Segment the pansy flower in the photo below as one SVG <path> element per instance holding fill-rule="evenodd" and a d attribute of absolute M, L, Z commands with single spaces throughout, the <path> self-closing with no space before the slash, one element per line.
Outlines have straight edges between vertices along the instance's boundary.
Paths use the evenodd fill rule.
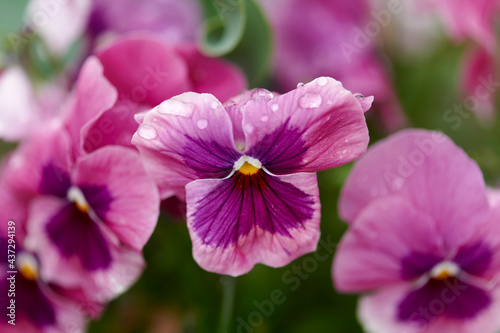
<path fill-rule="evenodd" d="M 6 251 L 0 264 L 0 284 L 2 309 L 6 315 L 0 324 L 0 330 L 6 333 L 13 332 L 61 332 L 84 332 L 86 325 L 85 314 L 78 303 L 57 293 L 40 275 L 39 262 L 35 255 L 23 249 L 20 243 L 15 241 L 14 232 L 10 234 L 3 233 L 0 239 L 0 246 Z M 9 249 L 14 249 L 15 257 L 7 257 L 7 249 L 9 244 L 14 245 Z M 15 222 L 12 226 L 15 230 Z"/>
<path fill-rule="evenodd" d="M 119 146 L 107 146 L 87 154 L 82 151 L 86 140 L 82 133 L 89 121 L 111 106 L 116 98 L 116 92 L 102 75 L 102 68 L 95 59 L 89 59 L 84 66 L 73 92 L 63 109 L 63 116 L 48 123 L 43 130 L 35 131 L 6 161 L 0 186 L 11 189 L 12 196 L 0 196 L 2 207 L 12 201 L 16 205 L 5 207 L 1 215 L 21 219 L 24 226 L 26 249 L 37 254 L 41 264 L 40 275 L 46 280 L 65 289 L 74 291 L 72 296 L 86 302 L 85 307 L 91 314 L 98 314 L 93 303 L 102 304 L 122 292 L 134 282 L 142 271 L 144 263 L 140 252 L 154 230 L 159 212 L 159 197 L 157 187 L 146 173 L 136 150 Z M 26 211 L 23 215 L 11 210 L 20 207 Z"/>
<path fill-rule="evenodd" d="M 442 134 L 423 130 L 405 130 L 374 145 L 355 165 L 342 191 L 339 208 L 341 216 L 351 224 L 338 249 L 333 268 L 334 283 L 338 290 L 346 292 L 372 292 L 360 300 L 359 315 L 366 331 L 385 333 L 498 332 L 500 325 L 498 314 L 500 310 L 500 293 L 497 284 L 500 271 L 500 232 L 500 204 L 489 204 L 481 170 L 469 157 L 449 139 Z"/>
<path fill-rule="evenodd" d="M 342 87 L 341 83 L 330 78 L 321 77 L 286 94 L 278 96 L 262 88 L 249 92 L 222 104 L 211 94 L 184 93 L 164 102 L 146 114 L 132 141 L 138 147 L 147 169 L 156 180 L 163 198 L 175 195 L 186 198 L 188 227 L 193 244 L 193 254 L 196 261 L 206 270 L 225 274 L 238 275 L 246 273 L 258 262 L 275 267 L 284 265 L 301 255 L 315 249 L 319 236 L 320 208 L 316 172 L 348 163 L 364 153 L 369 139 L 363 112 L 368 109 L 373 98 L 358 97 Z"/>

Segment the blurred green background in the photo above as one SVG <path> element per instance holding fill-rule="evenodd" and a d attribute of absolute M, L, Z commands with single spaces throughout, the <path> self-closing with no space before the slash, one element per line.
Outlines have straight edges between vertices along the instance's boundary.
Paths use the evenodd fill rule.
<path fill-rule="evenodd" d="M 89 331 L 94 333 L 109 332 L 216 332 L 220 321 L 224 284 L 235 287 L 234 303 L 229 332 L 255 333 L 276 332 L 337 332 L 341 333 L 362 332 L 356 318 L 356 296 L 339 294 L 334 291 L 331 279 L 331 269 L 333 254 L 328 254 L 328 259 L 321 261 L 314 259 L 314 254 L 307 255 L 296 260 L 289 265 L 278 269 L 258 265 L 249 273 L 236 279 L 226 278 L 202 270 L 192 259 L 190 238 L 184 222 L 162 215 L 155 231 L 144 251 L 147 267 L 139 281 L 127 292 L 109 304 L 101 319 L 90 324 Z M 453 128 L 454 123 L 446 122 L 444 116 L 446 111 L 464 100 L 458 94 L 458 84 L 464 47 L 447 42 L 444 37 L 442 42 L 432 53 L 411 62 L 401 60 L 391 54 L 386 53 L 388 66 L 393 72 L 394 85 L 403 107 L 409 119 L 409 126 L 414 127 L 441 130 L 449 136 L 473 158 L 477 161 L 483 171 L 488 185 L 495 186 L 500 182 L 500 128 L 497 120 L 481 125 L 473 114 L 463 120 L 458 128 Z M 338 217 L 336 207 L 339 191 L 352 165 L 342 167 L 319 173 L 318 177 L 322 207 L 321 238 L 337 243 L 347 227 Z M 18 31 L 22 24 L 22 16 L 25 0 L 0 0 L 0 42 L 5 46 L 7 33 Z M 371 144 L 388 135 L 368 113 Z M 268 307 L 275 290 L 282 291 L 282 304 L 274 304 L 271 312 Z M 309 268 L 310 273 L 293 273 L 294 266 Z M 2 154 L 15 146 L 0 142 Z M 254 314 L 259 310 L 256 304 L 266 304 L 266 311 L 260 311 L 261 315 Z M 324 257 L 325 249 L 319 248 L 319 255 Z M 248 326 L 241 325 L 241 321 L 248 322 Z M 313 270 L 313 262 L 317 263 L 317 268 Z"/>

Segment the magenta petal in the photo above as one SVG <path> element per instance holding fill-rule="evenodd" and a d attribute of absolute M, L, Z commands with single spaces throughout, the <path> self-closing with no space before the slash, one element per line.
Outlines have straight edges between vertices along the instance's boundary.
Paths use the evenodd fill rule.
<path fill-rule="evenodd" d="M 239 68 L 221 59 L 208 57 L 200 53 L 195 45 L 179 45 L 178 50 L 185 60 L 189 69 L 189 75 L 192 85 L 192 91 L 200 93 L 211 93 L 222 102 L 226 102 L 229 98 L 237 95 L 246 88 L 246 80 L 244 75 Z"/>
<path fill-rule="evenodd" d="M 410 256 L 416 253 L 427 253 L 444 257 L 441 246 L 442 240 L 437 232 L 435 222 L 423 213 L 417 211 L 406 200 L 396 197 L 387 197 L 375 201 L 363 210 L 341 241 L 335 257 L 333 268 L 333 274 L 335 285 L 339 290 L 351 292 L 364 291 L 386 286 L 411 278 L 415 278 L 419 276 L 409 276 L 409 270 L 414 271 L 419 264 L 424 264 L 429 260 L 421 258 L 409 260 Z"/>
<path fill-rule="evenodd" d="M 190 181 L 201 178 L 222 178 L 227 176 L 231 173 L 234 164 L 242 154 L 234 148 L 231 120 L 220 103 L 214 96 L 207 94 L 185 93 L 164 102 L 149 112 L 133 138 L 132 143 L 138 147 L 147 170 L 157 183 L 160 189 L 161 197 L 165 198 L 177 194 L 181 199 L 185 196 L 184 187 Z"/>
<path fill-rule="evenodd" d="M 95 152 L 85 156 L 78 161 L 73 178 L 75 185 L 79 186 L 93 210 L 113 232 L 117 235 L 121 242 L 135 249 L 140 251 L 149 238 L 155 228 L 159 212 L 159 195 L 156 186 L 146 173 L 137 152 L 131 149 L 115 146 L 101 148 Z M 90 187 L 102 189 L 91 194 L 84 190 Z M 104 194 L 102 188 L 106 190 Z"/>
<path fill-rule="evenodd" d="M 372 200 L 389 195 L 397 195 L 405 198 L 418 210 L 432 217 L 437 222 L 439 234 L 443 236 L 445 244 L 449 249 L 454 249 L 467 242 L 478 228 L 486 221 L 488 210 L 484 181 L 481 172 L 476 163 L 472 160 L 448 138 L 440 133 L 422 130 L 404 130 L 374 145 L 355 165 L 342 190 L 339 205 L 339 214 L 348 222 L 354 221 L 356 217 Z"/>
<path fill-rule="evenodd" d="M 243 127 L 246 137 L 246 154 L 255 158 L 262 162 L 271 173 L 282 174 L 297 172 L 314 172 L 338 166 L 349 162 L 360 156 L 365 152 L 369 138 L 362 107 L 354 95 L 342 87 L 341 83 L 330 78 L 321 77 L 288 93 L 274 97 L 269 91 L 267 99 L 256 96 L 246 104 L 243 119 Z"/>
<path fill-rule="evenodd" d="M 268 175 L 261 171 L 253 175 L 242 175 L 238 173 L 227 179 L 197 180 L 186 185 L 187 195 L 187 214 L 188 226 L 193 244 L 193 256 L 200 266 L 209 271 L 236 276 L 246 273 L 258 262 L 274 267 L 283 266 L 303 254 L 315 250 L 319 235 L 319 205 L 318 192 L 315 174 L 302 174 L 277 177 Z"/>
<path fill-rule="evenodd" d="M 178 54 L 174 48 L 157 39 L 149 37 L 124 37 L 115 41 L 97 54 L 104 68 L 104 75 L 117 89 L 121 97 L 136 103 L 154 106 L 169 98 L 191 89 L 188 77 L 187 67 L 183 58 Z"/>
<path fill-rule="evenodd" d="M 103 77 L 103 68 L 96 57 L 90 57 L 84 64 L 81 70 L 74 90 L 69 98 L 63 108 L 64 116 L 64 122 L 73 141 L 73 151 L 76 157 L 80 154 L 84 144 L 86 129 L 91 121 L 96 119 L 113 105 L 117 98 L 117 93 L 114 87 Z"/>

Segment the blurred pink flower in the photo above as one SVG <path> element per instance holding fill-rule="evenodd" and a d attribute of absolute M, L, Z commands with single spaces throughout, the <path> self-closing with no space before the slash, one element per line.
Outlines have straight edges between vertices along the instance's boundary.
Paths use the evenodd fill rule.
<path fill-rule="evenodd" d="M 11 66 L 0 72 L 0 139 L 8 141 L 18 141 L 28 136 L 33 130 L 56 115 L 59 109 L 59 105 L 65 97 L 65 91 L 62 86 L 55 83 L 45 83 L 40 86 L 35 87 L 26 73 L 20 66 Z"/>
<path fill-rule="evenodd" d="M 103 146 L 111 144 L 117 144 L 132 147 L 130 141 L 138 126 L 133 117 L 140 112 L 148 110 L 164 101 L 183 92 L 192 91 L 200 93 L 212 93 L 219 99 L 224 101 L 242 91 L 246 86 L 246 81 L 244 76 L 238 68 L 221 59 L 207 57 L 199 53 L 193 44 L 184 44 L 173 47 L 157 39 L 148 37 L 125 37 L 115 41 L 108 46 L 97 51 L 97 56 L 104 67 L 104 75 L 118 91 L 118 99 L 111 109 L 105 112 L 99 117 L 92 120 L 84 130 L 83 135 L 86 139 L 84 148 L 86 152 L 90 152 Z"/>
<path fill-rule="evenodd" d="M 246 273 L 257 263 L 279 267 L 316 248 L 319 235 L 320 203 L 315 172 L 349 163 L 364 153 L 369 139 L 364 114 L 371 104 L 373 97 L 361 98 L 344 89 L 341 83 L 330 78 L 322 77 L 282 95 L 276 95 L 264 89 L 256 89 L 228 101 L 224 105 L 211 94 L 184 93 L 164 102 L 146 114 L 132 141 L 138 148 L 148 171 L 156 181 L 163 199 L 175 195 L 187 201 L 187 221 L 193 245 L 193 256 L 200 266 L 209 271 L 236 276 Z"/>
<path fill-rule="evenodd" d="M 138 278 L 144 266 L 141 250 L 153 231 L 158 217 L 159 199 L 157 187 L 145 172 L 136 150 L 118 146 L 105 147 L 87 154 L 82 150 L 86 139 L 81 135 L 89 122 L 113 105 L 116 99 L 116 91 L 102 75 L 102 67 L 96 58 L 90 58 L 84 65 L 73 92 L 63 107 L 61 116 L 52 120 L 42 129 L 35 131 L 5 162 L 0 183 L 6 194 L 0 196 L 3 217 L 19 219 L 15 222 L 24 227 L 26 248 L 36 254 L 40 262 L 40 277 L 64 290 L 66 295 L 78 300 L 91 315 L 97 315 L 103 304 L 125 290 Z M 25 211 L 22 215 L 15 210 L 23 207 Z"/>
<path fill-rule="evenodd" d="M 421 130 L 407 130 L 398 133 L 376 144 L 356 163 L 342 190 L 339 206 L 340 214 L 350 225 L 338 248 L 333 267 L 333 276 L 336 289 L 346 292 L 372 292 L 361 299 L 359 307 L 360 318 L 367 331 L 384 333 L 431 333 L 452 332 L 473 333 L 477 332 L 494 333 L 500 329 L 500 291 L 496 283 L 500 272 L 500 222 L 500 204 L 490 206 L 482 174 L 476 163 L 443 134 Z"/>
<path fill-rule="evenodd" d="M 381 122 L 389 129 L 394 129 L 403 125 L 405 120 L 386 69 L 378 57 L 376 50 L 376 40 L 365 32 L 367 25 L 371 18 L 367 1 L 315 0 L 311 1 L 299 0 L 284 1 L 280 0 L 266 1 L 260 1 L 271 22 L 275 35 L 274 73 L 280 90 L 287 91 L 293 88 L 300 82 L 305 82 L 322 75 L 330 76 L 342 81 L 347 89 L 376 97 L 375 109 L 379 109 Z"/>

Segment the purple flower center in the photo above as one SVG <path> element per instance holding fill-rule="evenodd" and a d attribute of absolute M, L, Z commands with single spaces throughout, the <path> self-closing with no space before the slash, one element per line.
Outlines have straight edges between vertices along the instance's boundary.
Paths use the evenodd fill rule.
<path fill-rule="evenodd" d="M 451 261 L 449 261 L 434 255 L 415 252 L 402 259 L 402 277 L 406 280 L 412 280 L 418 278 L 428 278 L 424 285 L 408 293 L 399 303 L 397 313 L 398 321 L 409 321 L 420 326 L 425 326 L 438 317 L 459 320 L 467 320 L 475 317 L 492 303 L 491 295 L 485 290 L 468 282 L 468 277 L 462 273 L 479 276 L 485 272 L 491 263 L 492 255 L 489 247 L 481 243 L 461 247 Z"/>

